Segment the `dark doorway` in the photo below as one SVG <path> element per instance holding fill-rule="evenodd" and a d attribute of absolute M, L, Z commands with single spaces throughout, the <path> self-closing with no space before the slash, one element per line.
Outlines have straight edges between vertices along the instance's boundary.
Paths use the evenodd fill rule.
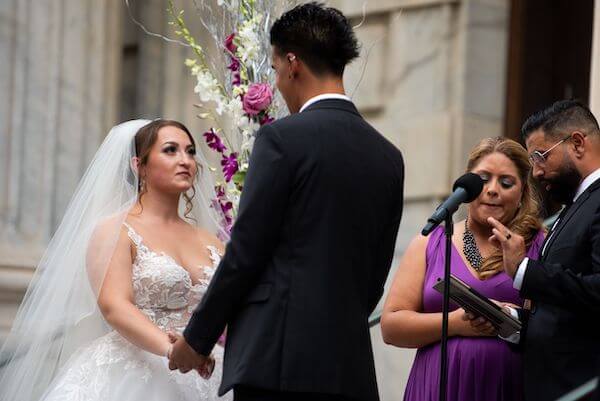
<path fill-rule="evenodd" d="M 506 136 L 518 140 L 521 125 L 528 116 L 558 100 L 568 98 L 576 98 L 588 104 L 593 25 L 594 0 L 511 0 L 511 11 L 509 48 L 505 130 Z"/>
<path fill-rule="evenodd" d="M 593 28 L 594 0 L 511 0 L 510 32 L 509 45 L 505 127 L 505 135 L 520 142 L 520 127 L 528 116 L 560 99 L 575 98 L 587 104 L 589 100 L 589 90 Z M 541 217 L 545 218 L 557 213 L 562 205 L 552 202 L 544 189 L 537 187 L 542 199 Z"/>

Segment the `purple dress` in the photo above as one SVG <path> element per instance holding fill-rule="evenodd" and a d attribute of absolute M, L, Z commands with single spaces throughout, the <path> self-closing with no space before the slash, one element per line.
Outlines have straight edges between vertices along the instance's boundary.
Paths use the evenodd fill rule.
<path fill-rule="evenodd" d="M 521 356 L 514 348 L 505 341 L 496 337 L 451 337 L 448 341 L 448 401 L 519 401 L 523 399 Z M 437 401 L 439 397 L 439 372 L 441 343 L 437 342 L 418 349 L 410 374 L 404 396 L 404 401 Z M 458 250 L 453 245 L 451 253 L 451 272 L 483 295 L 496 300 L 521 305 L 523 300 L 512 286 L 512 280 L 506 273 L 501 272 L 484 281 L 475 277 L 465 264 Z M 442 295 L 431 287 L 443 276 L 445 251 L 444 227 L 439 227 L 430 234 L 426 252 L 426 270 L 423 291 L 423 312 L 430 313 L 442 311 Z M 539 231 L 526 255 L 536 259 L 543 240 L 543 233 Z M 454 310 L 458 307 L 451 302 L 450 311 Z"/>

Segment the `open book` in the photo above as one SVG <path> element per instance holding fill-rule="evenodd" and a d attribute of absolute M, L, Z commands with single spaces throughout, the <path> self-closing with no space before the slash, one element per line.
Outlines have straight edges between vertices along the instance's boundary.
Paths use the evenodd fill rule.
<path fill-rule="evenodd" d="M 450 299 L 455 303 L 461 307 L 477 316 L 481 316 L 485 318 L 490 322 L 498 329 L 499 335 L 505 338 L 521 330 L 521 322 L 517 319 L 507 313 L 498 305 L 472 288 L 461 280 L 451 274 L 450 279 Z M 442 294 L 444 293 L 444 280 L 440 278 L 433 288 Z"/>

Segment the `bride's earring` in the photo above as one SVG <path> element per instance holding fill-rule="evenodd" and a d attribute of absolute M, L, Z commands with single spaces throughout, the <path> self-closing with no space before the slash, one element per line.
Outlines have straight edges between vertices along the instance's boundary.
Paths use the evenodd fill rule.
<path fill-rule="evenodd" d="M 140 193 L 146 192 L 145 191 L 146 187 L 146 183 L 144 179 L 142 178 L 140 182 Z"/>

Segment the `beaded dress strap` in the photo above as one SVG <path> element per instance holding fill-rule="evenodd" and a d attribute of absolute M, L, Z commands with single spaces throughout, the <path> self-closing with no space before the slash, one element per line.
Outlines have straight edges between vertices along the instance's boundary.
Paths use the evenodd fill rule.
<path fill-rule="evenodd" d="M 123 225 L 127 228 L 129 237 L 136 246 L 136 247 L 140 247 L 142 244 L 142 238 L 130 225 L 123 221 Z"/>
<path fill-rule="evenodd" d="M 215 267 L 219 264 L 222 258 L 222 255 L 221 255 L 216 247 L 211 245 L 207 245 L 206 248 L 209 250 L 210 256 L 211 261 Z"/>

